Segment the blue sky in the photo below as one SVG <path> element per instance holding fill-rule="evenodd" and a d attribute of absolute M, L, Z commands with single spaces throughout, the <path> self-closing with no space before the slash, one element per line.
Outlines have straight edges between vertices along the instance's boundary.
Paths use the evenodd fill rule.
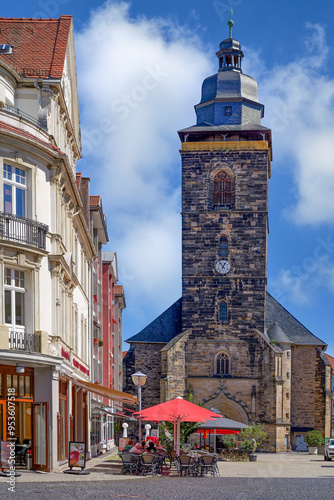
<path fill-rule="evenodd" d="M 3 17 L 57 17 L 63 14 L 72 14 L 74 19 L 84 158 L 78 163 L 78 169 L 91 178 L 91 194 L 102 194 L 104 210 L 107 216 L 110 243 L 108 249 L 117 251 L 120 283 L 125 287 L 127 307 L 124 313 L 124 340 L 136 333 L 179 298 L 181 293 L 180 214 L 180 166 L 178 130 L 195 123 L 194 105 L 199 103 L 202 80 L 217 71 L 216 52 L 221 41 L 228 36 L 229 7 L 224 0 L 205 2 L 194 0 L 159 2 L 149 0 L 127 3 L 69 0 L 35 0 L 28 2 L 18 1 L 1 6 Z M 269 281 L 268 289 L 298 320 L 329 345 L 327 352 L 334 355 L 333 325 L 334 295 L 334 52 L 334 5 L 331 1 L 275 2 L 235 0 L 231 2 L 234 12 L 233 37 L 239 40 L 244 52 L 243 71 L 258 80 L 260 102 L 266 106 L 262 125 L 272 128 L 274 154 L 270 187 Z"/>

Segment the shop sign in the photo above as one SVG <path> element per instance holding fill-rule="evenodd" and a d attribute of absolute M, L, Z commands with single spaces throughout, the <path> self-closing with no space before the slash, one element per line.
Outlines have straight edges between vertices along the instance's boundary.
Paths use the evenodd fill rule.
<path fill-rule="evenodd" d="M 73 365 L 74 367 L 79 369 L 82 372 L 88 376 L 89 376 L 89 369 L 88 369 L 85 367 L 75 359 L 73 359 Z"/>
<path fill-rule="evenodd" d="M 63 347 L 61 349 L 61 355 L 66 359 L 69 361 L 70 361 L 70 352 L 68 351 Z"/>

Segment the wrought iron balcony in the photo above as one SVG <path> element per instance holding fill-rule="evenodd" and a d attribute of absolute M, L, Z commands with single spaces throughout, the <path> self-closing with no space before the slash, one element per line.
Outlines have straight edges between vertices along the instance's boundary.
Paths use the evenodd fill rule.
<path fill-rule="evenodd" d="M 0 212 L 0 239 L 17 242 L 45 250 L 46 248 L 46 234 L 48 230 L 48 226 L 33 220 L 2 212 Z"/>
<path fill-rule="evenodd" d="M 43 121 L 35 118 L 16 107 L 6 104 L 2 103 L 1 108 L 12 113 L 29 121 L 35 125 L 46 130 L 47 130 L 47 124 Z"/>
<path fill-rule="evenodd" d="M 41 352 L 41 339 L 39 335 L 31 334 L 24 332 L 11 331 L 9 334 L 9 348 L 16 350 L 30 352 Z"/>

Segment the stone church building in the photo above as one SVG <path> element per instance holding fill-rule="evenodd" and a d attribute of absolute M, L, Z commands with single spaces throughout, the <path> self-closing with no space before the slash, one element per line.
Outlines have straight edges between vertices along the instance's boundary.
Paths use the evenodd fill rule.
<path fill-rule="evenodd" d="M 216 409 L 224 416 L 246 423 L 262 422 L 269 435 L 268 450 L 283 451 L 287 449 L 303 449 L 305 432 L 316 428 L 329 438 L 331 430 L 331 368 L 325 354 L 326 344 L 309 331 L 267 292 L 268 192 L 272 154 L 271 130 L 260 125 L 265 108 L 258 100 L 257 81 L 241 72 L 243 54 L 239 42 L 230 37 L 222 42 L 217 53 L 219 64 L 218 73 L 204 80 L 200 103 L 195 106 L 197 121 L 195 125 L 180 131 L 182 168 L 182 297 L 139 333 L 128 339 L 130 347 L 124 359 L 125 392 L 135 392 L 130 375 L 139 369 L 147 374 L 147 384 L 142 388 L 143 408 L 180 396 L 187 398 L 191 393 L 194 401 Z"/>

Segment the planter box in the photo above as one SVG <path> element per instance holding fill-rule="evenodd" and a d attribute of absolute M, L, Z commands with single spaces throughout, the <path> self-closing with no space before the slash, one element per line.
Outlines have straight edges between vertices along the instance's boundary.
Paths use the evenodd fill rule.
<path fill-rule="evenodd" d="M 308 447 L 308 453 L 311 455 L 317 455 L 318 453 L 318 448 L 316 447 Z"/>
<path fill-rule="evenodd" d="M 257 461 L 257 455 L 251 455 L 253 454 L 249 455 L 249 461 Z"/>

